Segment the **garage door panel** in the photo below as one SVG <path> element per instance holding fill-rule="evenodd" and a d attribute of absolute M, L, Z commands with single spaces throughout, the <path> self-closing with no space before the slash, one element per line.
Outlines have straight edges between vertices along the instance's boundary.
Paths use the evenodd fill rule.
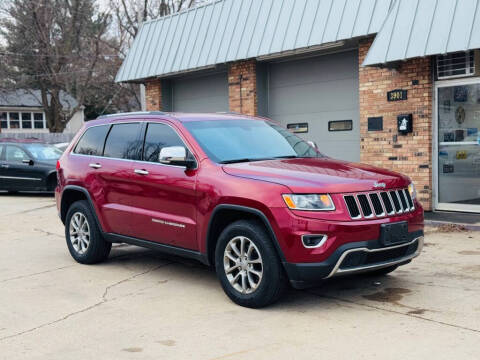
<path fill-rule="evenodd" d="M 358 62 L 356 57 L 352 56 L 352 52 L 347 52 L 319 57 L 313 59 L 311 58 L 274 64 L 270 70 L 271 79 L 270 80 L 270 89 L 275 88 L 305 83 L 318 82 L 324 82 L 335 81 L 344 78 L 358 78 Z"/>
<path fill-rule="evenodd" d="M 360 161 L 358 160 L 353 158 L 359 155 L 358 143 L 354 141 L 346 141 L 339 144 L 335 141 L 336 142 L 330 141 L 323 142 L 317 143 L 319 150 L 325 155 L 336 159 L 340 159 L 350 161 Z"/>
<path fill-rule="evenodd" d="M 211 112 L 228 111 L 228 89 L 227 76 L 225 73 L 217 74 L 194 78 L 180 79 L 172 80 L 173 111 L 182 112 Z"/>
<path fill-rule="evenodd" d="M 354 109 L 349 111 L 327 112 L 321 112 L 305 114 L 300 114 L 277 116 L 275 119 L 285 126 L 292 123 L 296 123 L 309 122 L 309 129 L 307 133 L 296 134 L 310 140 L 313 137 L 318 140 L 328 140 L 331 136 L 328 127 L 328 121 L 352 120 L 353 129 L 350 131 L 336 131 L 334 135 L 336 140 L 349 140 L 353 137 L 359 137 L 360 132 L 359 126 L 357 126 L 358 114 Z M 320 121 L 310 121 L 313 120 L 317 119 Z"/>
<path fill-rule="evenodd" d="M 298 134 L 302 138 L 315 141 L 322 152 L 331 157 L 353 161 L 359 161 L 360 155 L 360 148 L 358 84 L 358 53 L 354 51 L 341 53 L 300 60 L 270 64 L 269 68 L 268 113 L 271 118 L 280 122 L 285 126 L 290 123 L 308 123 L 309 129 L 308 133 Z M 352 120 L 353 129 L 349 131 L 328 131 L 328 122 L 336 120 Z"/>
<path fill-rule="evenodd" d="M 313 113 L 318 112 L 320 108 L 323 111 L 340 111 L 346 109 L 358 109 L 358 94 L 355 94 L 349 89 L 355 81 L 354 79 L 347 79 L 343 80 L 333 81 L 326 83 L 313 83 L 305 85 L 296 85 L 289 87 L 284 87 L 275 89 L 271 89 L 270 101 L 269 103 L 270 115 L 304 113 Z"/>

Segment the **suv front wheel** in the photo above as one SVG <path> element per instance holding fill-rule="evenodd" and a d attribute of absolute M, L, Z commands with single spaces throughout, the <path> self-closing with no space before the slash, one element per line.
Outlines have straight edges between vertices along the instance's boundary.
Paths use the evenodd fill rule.
<path fill-rule="evenodd" d="M 286 286 L 286 279 L 275 249 L 270 238 L 261 224 L 256 221 L 241 220 L 231 224 L 224 229 L 217 242 L 215 257 L 216 271 L 225 293 L 236 303 L 242 306 L 253 308 L 261 308 L 278 300 Z"/>
<path fill-rule="evenodd" d="M 99 229 L 89 205 L 86 201 L 82 200 L 72 204 L 68 210 L 65 223 L 65 232 L 68 249 L 72 257 L 78 262 L 84 264 L 92 264 L 100 262 L 106 259 L 110 252 L 112 243 L 105 241 Z"/>

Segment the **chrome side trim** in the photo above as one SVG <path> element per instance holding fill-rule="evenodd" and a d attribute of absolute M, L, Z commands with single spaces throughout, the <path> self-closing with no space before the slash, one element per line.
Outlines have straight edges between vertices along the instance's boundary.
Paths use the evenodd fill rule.
<path fill-rule="evenodd" d="M 76 147 L 81 139 L 89 128 L 97 127 L 102 126 L 108 126 L 110 127 L 116 124 L 129 124 L 134 123 L 147 124 L 162 124 L 170 127 L 177 135 L 181 139 L 184 144 L 186 148 L 192 155 L 195 159 L 196 167 L 190 170 L 197 170 L 199 166 L 199 161 L 196 154 L 192 151 L 189 145 L 181 133 L 173 126 L 167 122 L 163 121 L 150 121 L 146 119 L 141 119 L 133 121 L 124 121 L 116 123 L 110 123 L 94 125 L 86 127 L 84 131 L 75 144 L 72 148 L 72 151 L 68 154 L 70 155 L 87 157 L 103 159 L 108 159 L 124 161 L 130 161 L 140 163 L 150 164 L 169 167 L 182 168 L 186 169 L 187 166 L 166 164 L 157 162 L 151 162 L 142 160 L 126 159 L 108 157 L 97 155 L 93 155 L 79 154 L 74 152 Z M 145 133 L 141 136 L 145 139 Z M 105 139 L 108 137 L 109 130 Z"/>
<path fill-rule="evenodd" d="M 381 248 L 374 249 L 362 248 L 356 248 L 345 251 L 341 256 L 330 273 L 326 278 L 328 278 L 339 275 L 361 272 L 379 269 L 390 266 L 410 260 L 418 256 L 422 250 L 423 246 L 424 237 L 420 236 L 409 242 L 393 246 Z M 340 267 L 345 257 L 351 253 L 356 252 L 370 252 L 368 253 L 386 251 L 393 249 L 404 247 L 408 247 L 416 242 L 418 242 L 418 246 L 416 251 L 414 253 L 392 261 L 387 261 L 375 264 L 365 265 L 343 270 Z"/>
<path fill-rule="evenodd" d="M 42 179 L 40 178 L 22 177 L 8 176 L 0 176 L 0 178 L 7 179 L 25 180 L 40 181 L 42 181 Z"/>

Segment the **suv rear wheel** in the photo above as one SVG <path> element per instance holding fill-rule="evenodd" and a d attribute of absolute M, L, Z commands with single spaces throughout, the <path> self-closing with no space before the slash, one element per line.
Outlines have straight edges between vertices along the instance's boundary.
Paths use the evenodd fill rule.
<path fill-rule="evenodd" d="M 256 221 L 241 220 L 233 223 L 225 228 L 218 239 L 215 255 L 216 272 L 224 290 L 231 300 L 242 306 L 253 308 L 261 308 L 278 300 L 286 286 L 286 279 L 275 249 L 270 238 L 261 224 Z"/>
<path fill-rule="evenodd" d="M 72 257 L 78 262 L 84 264 L 94 264 L 105 260 L 108 256 L 111 249 L 111 243 L 105 241 L 98 227 L 89 205 L 86 201 L 82 200 L 72 204 L 68 210 L 65 225 L 65 233 L 68 248 Z"/>

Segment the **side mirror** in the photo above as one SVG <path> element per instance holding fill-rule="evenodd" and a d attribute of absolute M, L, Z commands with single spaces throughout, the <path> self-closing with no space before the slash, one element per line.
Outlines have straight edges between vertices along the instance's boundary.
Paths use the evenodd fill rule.
<path fill-rule="evenodd" d="M 28 165 L 32 166 L 34 165 L 34 161 L 31 159 L 24 159 L 23 158 L 22 163 L 28 164 Z"/>
<path fill-rule="evenodd" d="M 159 162 L 163 164 L 173 165 L 184 166 L 188 169 L 191 169 L 195 167 L 195 161 L 187 159 L 187 152 L 184 146 L 172 146 L 170 147 L 165 147 L 161 149 L 159 156 Z"/>
<path fill-rule="evenodd" d="M 306 142 L 308 143 L 308 144 L 315 149 L 318 150 L 318 148 L 317 144 L 313 141 L 310 140 Z"/>

